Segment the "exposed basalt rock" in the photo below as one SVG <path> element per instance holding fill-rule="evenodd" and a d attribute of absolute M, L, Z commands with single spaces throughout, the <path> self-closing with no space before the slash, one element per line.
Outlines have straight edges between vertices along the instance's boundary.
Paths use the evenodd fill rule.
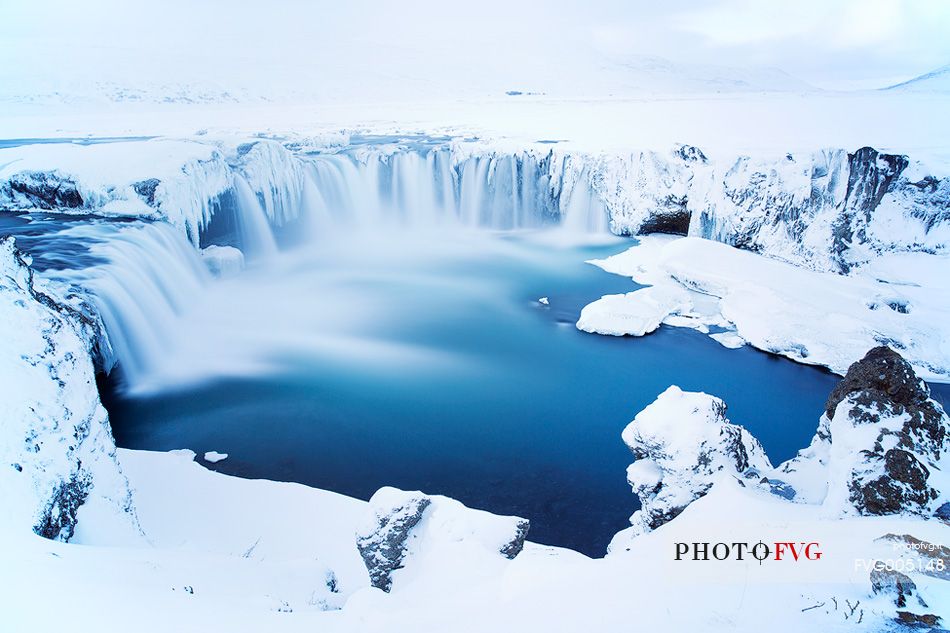
<path fill-rule="evenodd" d="M 868 238 L 866 232 L 874 213 L 886 193 L 890 191 L 894 183 L 909 164 L 907 157 L 900 155 L 883 154 L 870 147 L 865 147 L 848 156 L 849 166 L 848 186 L 843 207 L 833 227 L 833 243 L 832 250 L 843 271 L 847 272 L 850 266 L 845 254 L 855 241 L 862 243 Z"/>
<path fill-rule="evenodd" d="M 92 484 L 92 475 L 86 471 L 80 470 L 71 474 L 68 480 L 60 481 L 55 487 L 45 507 L 41 511 L 39 520 L 34 527 L 34 532 L 40 536 L 53 540 L 68 541 L 74 534 L 79 508 L 88 498 Z"/>
<path fill-rule="evenodd" d="M 677 147 L 674 151 L 675 155 L 685 161 L 692 162 L 707 163 L 708 160 L 704 153 L 697 147 L 684 144 Z"/>
<path fill-rule="evenodd" d="M 411 530 L 421 521 L 424 512 L 432 502 L 428 497 L 418 494 L 400 499 L 397 504 L 382 506 L 378 502 L 374 504 L 376 527 L 357 536 L 357 545 L 369 573 L 371 584 L 386 592 L 390 591 L 392 584 L 391 573 L 402 567 L 402 563 L 408 552 L 408 545 Z"/>
<path fill-rule="evenodd" d="M 622 435 L 635 460 L 628 470 L 628 482 L 640 500 L 641 508 L 631 518 L 632 528 L 625 532 L 629 537 L 656 529 L 679 515 L 689 504 L 706 494 L 720 477 L 731 475 L 739 478 L 756 477 L 773 469 L 760 443 L 742 427 L 730 423 L 726 417 L 726 405 L 722 400 L 706 394 L 684 392 L 675 386 L 668 389 L 646 408 L 627 426 Z"/>
<path fill-rule="evenodd" d="M 2 186 L 8 191 L 3 192 L 3 197 L 11 200 L 12 204 L 26 208 L 36 208 L 45 210 L 64 209 L 73 209 L 82 207 L 84 202 L 76 183 L 72 179 L 61 176 L 55 172 L 34 172 L 28 171 L 15 174 Z"/>
<path fill-rule="evenodd" d="M 371 515 L 357 534 L 357 545 L 368 571 L 372 585 L 388 593 L 393 588 L 393 572 L 408 567 L 425 567 L 428 554 L 440 557 L 455 548 L 462 548 L 489 557 L 503 556 L 512 560 L 523 550 L 530 523 L 523 518 L 500 516 L 468 508 L 457 501 L 441 496 L 431 496 L 418 492 L 408 492 L 390 488 L 381 488 L 370 501 Z"/>
<path fill-rule="evenodd" d="M 526 538 L 530 527 L 530 521 L 518 518 L 513 537 L 502 545 L 499 550 L 502 555 L 509 559 L 514 559 L 523 549 Z"/>
<path fill-rule="evenodd" d="M 890 543 L 893 548 L 905 550 L 900 554 L 902 559 L 916 561 L 915 570 L 924 575 L 950 581 L 950 546 L 928 542 L 908 534 L 887 534 L 875 540 Z"/>
<path fill-rule="evenodd" d="M 878 563 L 870 572 L 870 580 L 873 594 L 885 594 L 892 597 L 896 606 L 902 608 L 907 607 L 908 599 L 915 596 L 918 588 L 911 578 L 904 574 L 882 564 Z M 927 606 L 921 602 L 923 606 Z"/>
<path fill-rule="evenodd" d="M 682 200 L 679 210 L 659 212 L 651 216 L 640 225 L 639 234 L 663 233 L 668 234 L 688 235 L 691 218 L 691 214 L 686 208 L 685 200 Z M 676 207 L 676 203 L 672 201 L 670 206 Z"/>
<path fill-rule="evenodd" d="M 912 368 L 898 353 L 885 346 L 880 346 L 869 351 L 861 361 L 852 364 L 843 380 L 836 385 L 826 402 L 825 411 L 829 418 L 833 416 L 839 403 L 851 394 L 861 393 L 862 403 L 887 402 L 912 408 L 916 415 L 922 408 L 926 409 L 928 415 L 933 415 L 932 407 L 928 406 L 929 396 L 929 389 L 925 383 L 917 377 Z"/>
<path fill-rule="evenodd" d="M 929 628 L 939 626 L 943 620 L 935 614 L 916 614 L 905 611 L 898 611 L 895 620 L 899 623 L 908 626 L 922 628 L 926 627 Z"/>
<path fill-rule="evenodd" d="M 848 501 L 860 514 L 883 515 L 907 512 L 928 515 L 937 511 L 934 503 L 941 495 L 942 479 L 932 476 L 940 471 L 950 447 L 950 421 L 940 405 L 931 398 L 926 384 L 918 378 L 909 364 L 896 352 L 886 347 L 871 349 L 864 358 L 851 366 L 845 377 L 833 391 L 826 404 L 825 417 L 829 419 L 831 446 L 841 448 L 832 450 L 833 462 L 832 473 L 837 473 L 829 483 L 829 492 L 834 500 L 843 495 L 846 488 Z M 874 437 L 873 443 L 867 444 L 867 437 Z M 867 427 L 874 428 L 870 436 L 866 431 Z"/>
<path fill-rule="evenodd" d="M 138 195 L 142 197 L 149 206 L 155 206 L 156 202 L 155 198 L 156 190 L 160 183 L 160 180 L 156 178 L 151 178 L 133 183 L 133 188 Z"/>

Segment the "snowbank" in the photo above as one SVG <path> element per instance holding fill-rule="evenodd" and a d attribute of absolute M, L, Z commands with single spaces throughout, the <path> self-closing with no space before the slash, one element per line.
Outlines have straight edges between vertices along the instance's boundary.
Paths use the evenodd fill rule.
<path fill-rule="evenodd" d="M 641 238 L 640 244 L 617 256 L 591 262 L 610 272 L 631 277 L 634 281 L 657 288 L 689 292 L 692 308 L 682 318 L 662 317 L 665 324 L 705 330 L 710 326 L 728 326 L 729 335 L 713 337 L 727 346 L 734 346 L 738 337 L 760 349 L 805 363 L 825 366 L 841 375 L 868 350 L 884 343 L 898 349 L 919 374 L 927 380 L 950 382 L 950 325 L 945 317 L 950 311 L 950 256 L 919 253 L 883 256 L 845 276 L 808 270 L 709 240 L 653 236 Z M 654 304 L 643 300 L 651 296 L 640 290 L 611 300 L 612 310 L 638 314 L 655 310 Z"/>
<path fill-rule="evenodd" d="M 34 276 L 28 260 L 16 250 L 12 237 L 0 238 L 0 311 L 5 330 L 0 342 L 0 415 L 3 437 L 0 448 L 0 496 L 5 504 L 0 532 L 7 541 L 32 531 L 47 538 L 68 541 L 77 533 L 77 523 L 88 519 L 99 522 L 103 530 L 122 533 L 133 539 L 138 527 L 128 484 L 118 462 L 106 412 L 99 402 L 90 350 L 100 325 L 62 299 L 54 288 Z"/>

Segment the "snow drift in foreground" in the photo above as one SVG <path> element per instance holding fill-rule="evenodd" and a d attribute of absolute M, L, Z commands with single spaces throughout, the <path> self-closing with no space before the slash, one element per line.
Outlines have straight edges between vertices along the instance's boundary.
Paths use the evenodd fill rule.
<path fill-rule="evenodd" d="M 825 366 L 841 374 L 870 348 L 884 344 L 898 350 L 925 380 L 950 382 L 950 291 L 950 256 L 909 253 L 882 256 L 844 275 L 808 270 L 702 238 L 650 236 L 622 254 L 592 262 L 607 271 L 626 276 L 649 287 L 622 295 L 609 295 L 583 308 L 577 327 L 586 331 L 615 335 L 643 335 L 659 324 L 697 328 L 730 348 L 745 341 L 755 347 L 805 363 Z M 643 328 L 643 319 L 648 319 L 651 329 Z"/>

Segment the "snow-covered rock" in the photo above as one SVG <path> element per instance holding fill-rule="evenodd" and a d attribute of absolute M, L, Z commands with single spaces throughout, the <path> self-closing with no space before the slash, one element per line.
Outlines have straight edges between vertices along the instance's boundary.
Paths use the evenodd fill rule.
<path fill-rule="evenodd" d="M 370 502 L 370 515 L 358 533 L 357 545 L 368 570 L 372 585 L 387 592 L 393 587 L 394 572 L 410 566 L 420 569 L 410 570 L 417 574 L 436 561 L 454 560 L 461 562 L 474 560 L 476 566 L 487 558 L 500 557 L 513 560 L 521 551 L 529 528 L 529 521 L 516 517 L 506 517 L 468 508 L 455 500 L 440 496 L 431 496 L 418 492 L 407 492 L 392 488 L 382 488 L 374 494 Z"/>
<path fill-rule="evenodd" d="M 33 531 L 46 538 L 67 541 L 74 536 L 79 523 L 89 518 L 109 529 L 135 533 L 138 528 L 130 490 L 118 462 L 107 414 L 99 400 L 90 353 L 99 326 L 84 314 L 57 296 L 56 290 L 33 275 L 29 259 L 17 251 L 12 237 L 0 238 L 0 309 L 5 330 L 0 340 L 0 391 L 0 424 L 3 440 L 0 444 L 0 497 L 5 501 L 0 531 Z"/>
<path fill-rule="evenodd" d="M 851 153 L 841 149 L 826 149 L 807 154 L 741 156 L 710 164 L 702 154 L 684 154 L 686 147 L 667 156 L 654 154 L 645 167 L 642 155 L 613 161 L 600 178 L 613 184 L 612 195 L 605 196 L 615 232 L 636 235 L 656 232 L 680 234 L 711 239 L 818 270 L 843 272 L 880 254 L 899 252 L 944 252 L 950 242 L 950 180 L 903 155 L 885 154 L 867 146 Z"/>
<path fill-rule="evenodd" d="M 624 546 L 627 540 L 655 529 L 675 518 L 691 503 L 706 494 L 713 485 L 724 476 L 743 477 L 749 474 L 756 476 L 771 471 L 772 467 L 760 443 L 742 427 L 730 423 L 726 416 L 726 405 L 722 400 L 704 393 L 684 392 L 676 386 L 671 386 L 635 417 L 622 433 L 622 438 L 636 459 L 627 469 L 627 478 L 642 507 L 631 518 L 632 527 L 617 535 L 611 545 L 611 551 Z"/>
<path fill-rule="evenodd" d="M 829 396 L 825 411 L 831 447 L 828 459 L 829 487 L 826 505 L 833 507 L 846 507 L 861 514 L 878 515 L 909 513 L 931 516 L 950 496 L 950 479 L 946 472 L 950 459 L 950 420 L 939 403 L 932 399 L 927 386 L 900 355 L 886 347 L 879 347 L 869 351 L 865 357 L 851 366 L 846 376 Z"/>

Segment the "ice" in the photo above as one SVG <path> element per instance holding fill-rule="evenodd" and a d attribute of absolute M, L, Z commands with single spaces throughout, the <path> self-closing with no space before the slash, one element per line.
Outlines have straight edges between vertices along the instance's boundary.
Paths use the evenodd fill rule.
<path fill-rule="evenodd" d="M 205 461 L 211 463 L 217 463 L 224 460 L 228 458 L 228 453 L 222 453 L 215 451 L 209 451 L 205 452 L 203 456 Z"/>
<path fill-rule="evenodd" d="M 578 329 L 589 332 L 617 336 L 642 336 L 657 329 L 663 321 L 672 315 L 690 310 L 691 303 L 687 292 L 675 286 L 646 288 L 621 295 L 607 295 L 583 308 L 576 325 Z"/>

